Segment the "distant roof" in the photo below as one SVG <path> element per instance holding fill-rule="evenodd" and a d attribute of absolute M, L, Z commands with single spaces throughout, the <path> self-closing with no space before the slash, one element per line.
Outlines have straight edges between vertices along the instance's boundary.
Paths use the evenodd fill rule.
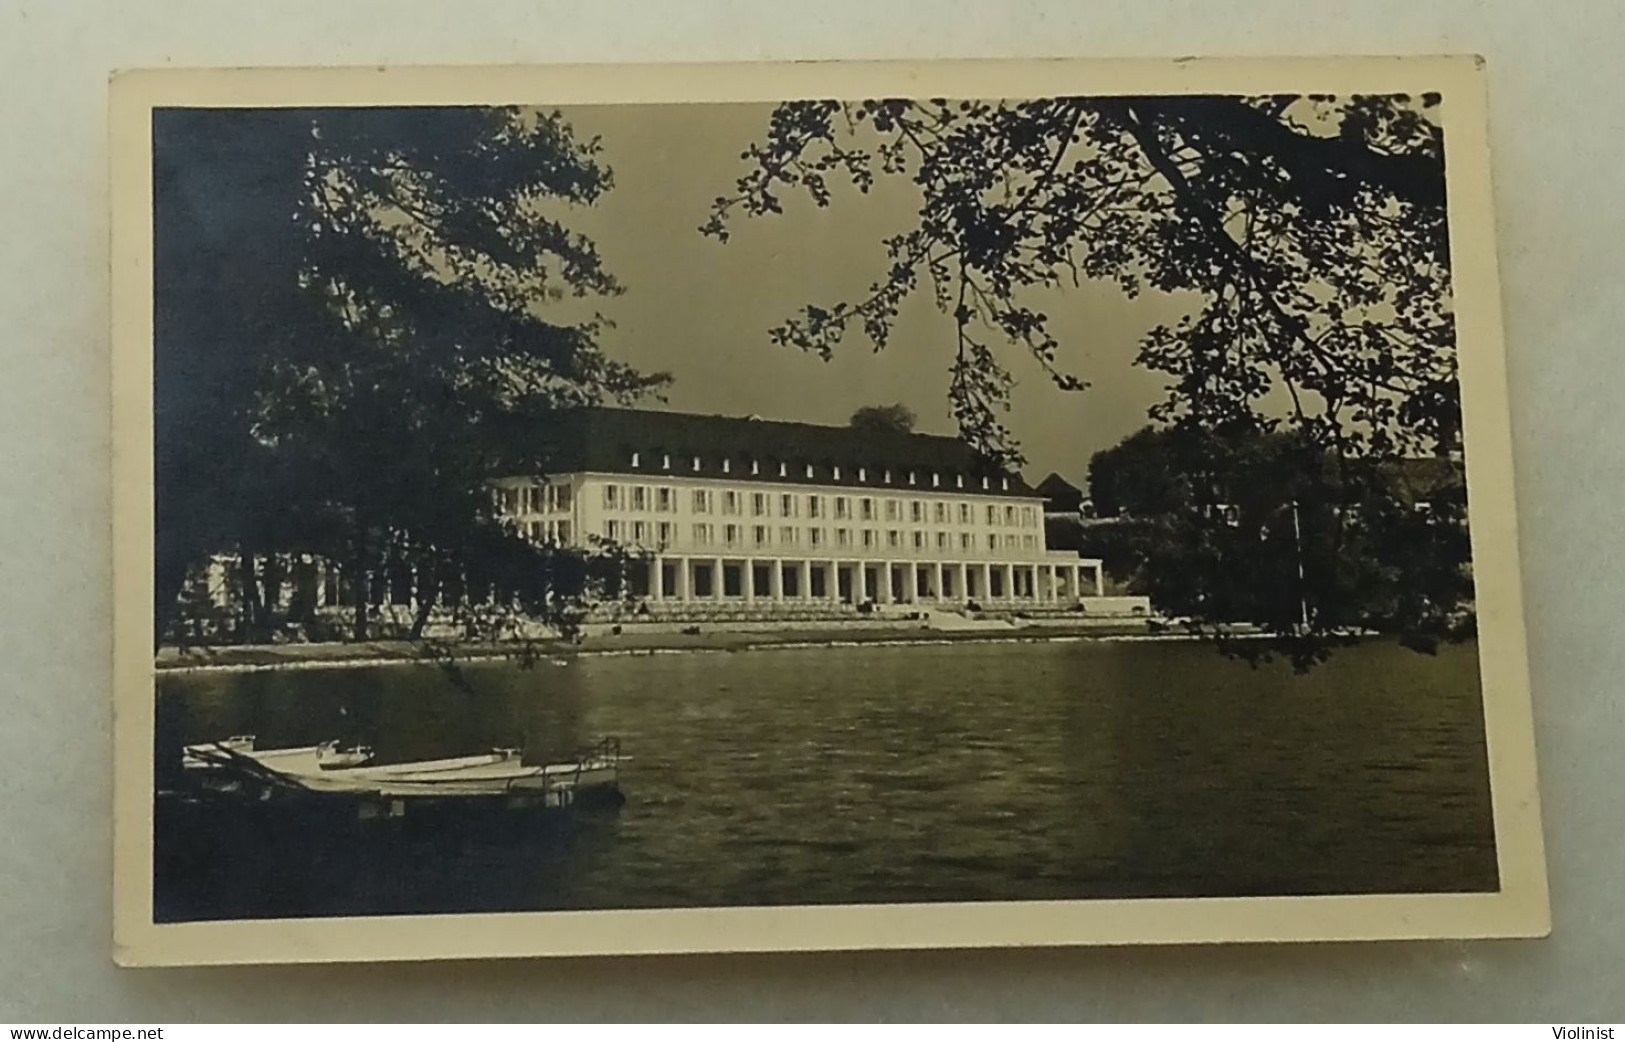
<path fill-rule="evenodd" d="M 547 468 L 553 473 L 588 472 L 693 476 L 808 485 L 872 485 L 880 487 L 950 490 L 1033 498 L 1037 493 L 1018 474 L 1006 472 L 958 438 L 928 434 L 858 430 L 848 427 L 654 410 L 594 407 L 562 412 L 549 436 L 554 447 Z"/>
<path fill-rule="evenodd" d="M 1072 512 L 1080 509 L 1084 498 L 1083 491 L 1064 479 L 1057 473 L 1052 472 L 1036 485 L 1036 491 L 1045 497 L 1047 504 L 1059 511 Z"/>

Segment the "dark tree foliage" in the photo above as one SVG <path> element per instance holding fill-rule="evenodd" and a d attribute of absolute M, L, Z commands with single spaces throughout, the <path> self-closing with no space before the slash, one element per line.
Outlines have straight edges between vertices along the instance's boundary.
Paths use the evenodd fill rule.
<path fill-rule="evenodd" d="M 909 433 L 914 430 L 917 420 L 915 413 L 901 402 L 888 405 L 863 406 L 855 410 L 850 418 L 849 425 L 855 429 L 883 433 Z"/>
<path fill-rule="evenodd" d="M 1228 651 L 1254 658 L 1279 650 L 1301 667 L 1320 661 L 1334 647 L 1363 631 L 1395 632 L 1408 647 L 1424 652 L 1471 634 L 1474 591 L 1470 572 L 1464 477 L 1459 466 L 1446 457 L 1399 460 L 1343 459 L 1299 433 L 1266 432 L 1245 427 L 1217 432 L 1176 427 L 1143 430 L 1091 460 L 1091 479 L 1103 481 L 1100 502 L 1125 525 L 1117 566 L 1166 613 L 1189 620 L 1192 629 L 1218 636 Z M 1256 625 L 1279 638 L 1270 643 L 1224 641 L 1235 622 Z"/>
<path fill-rule="evenodd" d="M 779 214 L 786 194 L 803 193 L 821 208 L 834 201 L 833 182 L 843 181 L 866 193 L 882 175 L 912 180 L 921 202 L 915 227 L 884 242 L 887 267 L 862 300 L 810 306 L 771 332 L 773 339 L 828 356 L 854 325 L 878 347 L 886 345 L 902 301 L 925 281 L 956 328 L 949 394 L 963 431 L 981 447 L 1017 460 L 1017 446 L 1000 418 L 1012 379 L 1002 348 L 1029 354 L 1063 389 L 1082 389 L 1086 381 L 1059 368 L 1048 315 L 1033 305 L 1045 292 L 1090 279 L 1112 280 L 1130 297 L 1149 289 L 1198 293 L 1202 303 L 1184 322 L 1150 332 L 1138 361 L 1174 378 L 1161 418 L 1191 418 L 1210 426 L 1265 414 L 1260 401 L 1276 385 L 1288 390 L 1293 420 L 1318 439 L 1380 454 L 1455 438 L 1458 412 L 1441 131 L 1428 117 L 1437 96 L 1209 97 L 1053 98 L 1014 102 L 885 99 L 861 102 L 807 101 L 778 106 L 762 141 L 743 154 L 749 168 L 732 194 L 718 198 L 703 232 L 726 242 L 735 216 Z"/>
<path fill-rule="evenodd" d="M 883 242 L 885 266 L 861 300 L 813 304 L 769 332 L 772 340 L 830 357 L 854 326 L 878 349 L 887 344 L 903 301 L 924 285 L 952 324 L 948 395 L 962 434 L 976 447 L 1013 465 L 1023 460 L 1005 421 L 1016 359 L 1034 360 L 1062 391 L 1084 390 L 1088 380 L 1060 366 L 1048 308 L 1085 279 L 1110 281 L 1130 298 L 1148 290 L 1189 294 L 1197 301 L 1183 320 L 1147 333 L 1136 363 L 1168 376 L 1168 393 L 1151 418 L 1188 431 L 1281 431 L 1372 497 L 1382 483 L 1348 479 L 1403 457 L 1451 452 L 1459 446 L 1459 410 L 1441 129 L 1432 117 L 1439 96 L 1284 96 L 1061 97 L 1011 102 L 897 99 L 795 102 L 777 106 L 762 139 L 741 156 L 748 168 L 731 193 L 717 198 L 702 232 L 726 242 L 739 218 L 777 214 L 793 194 L 830 207 L 841 183 L 866 194 L 882 176 L 911 181 L 920 204 L 913 226 Z M 1182 542 L 1190 574 L 1280 563 L 1257 534 L 1246 548 L 1216 537 Z M 1445 588 L 1417 591 L 1426 604 L 1444 604 L 1467 559 L 1465 539 L 1427 547 L 1453 555 L 1438 565 Z M 1222 620 L 1231 609 L 1217 589 L 1189 612 L 1196 619 Z M 1434 624 L 1395 606 L 1393 625 L 1426 630 Z M 1106 476 L 1108 500 L 1113 481 L 1136 480 L 1154 492 L 1161 478 L 1136 470 L 1134 478 Z M 1313 630 L 1328 637 L 1334 611 L 1328 599 Z M 1370 549 L 1358 540 L 1324 544 L 1346 554 Z"/>
<path fill-rule="evenodd" d="M 514 109 L 164 110 L 155 116 L 155 416 L 158 631 L 161 639 L 188 567 L 223 549 L 238 552 L 250 632 L 263 631 L 277 554 L 312 553 L 343 562 L 353 584 L 365 591 L 406 571 L 424 605 L 436 603 L 450 583 L 490 590 L 492 601 L 542 610 L 568 569 L 500 523 L 485 482 L 497 474 L 538 473 L 547 449 L 547 414 L 560 407 L 637 397 L 662 382 L 606 358 L 595 344 L 604 319 L 560 323 L 543 317 L 549 302 L 619 292 L 590 241 L 568 230 L 554 212 L 595 201 L 612 183 L 593 142 L 577 142 L 561 117 Z M 353 636 L 368 636 L 368 596 L 359 596 Z"/>

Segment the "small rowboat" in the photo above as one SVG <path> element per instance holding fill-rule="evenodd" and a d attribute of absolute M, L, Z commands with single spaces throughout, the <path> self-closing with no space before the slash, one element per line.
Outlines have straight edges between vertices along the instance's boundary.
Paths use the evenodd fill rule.
<path fill-rule="evenodd" d="M 330 741 L 317 746 L 317 766 L 322 770 L 340 770 L 364 766 L 374 761 L 375 753 L 371 746 L 361 745 L 346 746 L 337 741 Z"/>
<path fill-rule="evenodd" d="M 280 789 L 291 792 L 345 794 L 396 799 L 420 798 L 435 799 L 526 795 L 543 796 L 547 806 L 568 806 L 588 791 L 617 791 L 621 755 L 618 739 L 608 738 L 569 761 L 527 766 L 519 750 L 505 747 L 485 754 L 389 764 L 375 764 L 371 747 L 340 748 L 336 741 L 313 746 L 259 750 L 251 738 L 240 738 L 185 747 L 183 762 L 187 770 L 211 788 L 237 790 L 250 781 L 260 791 Z"/>

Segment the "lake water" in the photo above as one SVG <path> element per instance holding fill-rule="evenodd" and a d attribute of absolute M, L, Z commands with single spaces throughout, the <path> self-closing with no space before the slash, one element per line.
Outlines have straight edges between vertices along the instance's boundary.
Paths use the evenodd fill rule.
<path fill-rule="evenodd" d="M 616 734 L 624 740 L 623 807 L 532 827 L 511 815 L 470 827 L 336 834 L 316 821 L 158 818 L 155 905 L 160 919 L 732 905 L 1495 890 L 1497 879 L 1475 646 L 1452 647 L 1431 658 L 1378 641 L 1340 652 L 1307 676 L 1225 660 L 1208 646 L 1189 643 L 1092 641 L 821 648 L 583 658 L 527 670 L 506 662 L 467 666 L 463 687 L 432 666 L 162 676 L 159 693 L 159 757 L 172 764 L 180 743 L 253 732 L 263 747 L 310 744 L 349 732 L 372 742 L 382 760 L 433 758 L 522 743 L 533 763 Z"/>

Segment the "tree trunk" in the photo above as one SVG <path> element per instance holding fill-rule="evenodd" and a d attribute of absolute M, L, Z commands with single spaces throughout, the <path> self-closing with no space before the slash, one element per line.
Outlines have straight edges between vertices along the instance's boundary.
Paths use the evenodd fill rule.
<path fill-rule="evenodd" d="M 357 642 L 363 642 L 369 639 L 372 590 L 372 573 L 363 541 L 358 538 L 353 558 L 353 588 L 355 600 L 352 639 Z"/>
<path fill-rule="evenodd" d="M 430 615 L 438 599 L 439 589 L 438 571 L 435 560 L 431 557 L 425 557 L 419 568 L 418 583 L 416 595 L 418 601 L 409 636 L 409 640 L 416 641 L 421 639 Z"/>
<path fill-rule="evenodd" d="M 254 643 L 261 634 L 263 626 L 263 609 L 259 596 L 259 586 L 254 553 L 245 543 L 239 548 L 239 579 L 241 588 L 243 639 L 245 643 Z"/>

